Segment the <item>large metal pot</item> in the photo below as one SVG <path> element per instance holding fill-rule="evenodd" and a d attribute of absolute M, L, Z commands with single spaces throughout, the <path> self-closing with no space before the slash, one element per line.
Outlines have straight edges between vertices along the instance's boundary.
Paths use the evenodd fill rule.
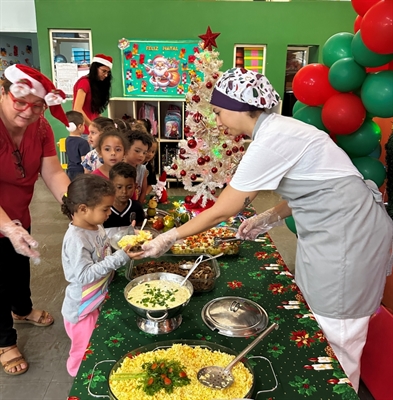
<path fill-rule="evenodd" d="M 146 274 L 134 279 L 128 283 L 124 290 L 124 295 L 127 302 L 133 310 L 142 320 L 136 320 L 139 328 L 148 333 L 155 334 L 168 333 L 179 326 L 181 322 L 180 314 L 189 302 L 193 293 L 193 285 L 187 280 L 184 285 L 190 293 L 190 297 L 184 302 L 176 307 L 159 310 L 141 308 L 133 304 L 128 301 L 128 292 L 134 287 L 145 282 L 156 280 L 170 281 L 180 283 L 185 279 L 182 276 L 170 273 L 159 272 L 157 273 Z"/>

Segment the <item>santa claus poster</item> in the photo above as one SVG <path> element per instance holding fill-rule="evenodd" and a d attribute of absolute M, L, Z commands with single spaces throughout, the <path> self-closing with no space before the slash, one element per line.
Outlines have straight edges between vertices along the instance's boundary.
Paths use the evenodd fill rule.
<path fill-rule="evenodd" d="M 184 98 L 191 77 L 196 74 L 202 74 L 194 69 L 195 53 L 199 51 L 198 42 L 194 40 L 172 41 L 149 41 L 126 39 L 121 39 L 119 42 L 119 47 L 122 53 L 123 90 L 124 96 L 131 97 L 175 97 Z"/>

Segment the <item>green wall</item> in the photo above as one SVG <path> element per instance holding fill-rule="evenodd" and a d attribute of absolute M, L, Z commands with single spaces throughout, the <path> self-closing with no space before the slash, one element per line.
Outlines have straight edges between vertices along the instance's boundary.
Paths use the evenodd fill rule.
<path fill-rule="evenodd" d="M 328 38 L 337 32 L 353 32 L 353 25 L 356 15 L 350 1 L 308 1 L 284 2 L 240 1 L 128 0 L 35 0 L 41 71 L 51 77 L 49 29 L 91 29 L 92 33 L 93 53 L 106 53 L 114 58 L 112 96 L 122 96 L 121 79 L 121 53 L 117 46 L 119 38 L 161 40 L 195 39 L 206 31 L 209 24 L 213 32 L 222 32 L 217 41 L 220 57 L 224 62 L 223 71 L 233 66 L 234 44 L 267 44 L 265 73 L 277 91 L 283 96 L 284 88 L 287 45 L 310 45 L 319 46 L 318 59 L 313 61 L 321 62 L 321 49 Z M 57 137 L 66 136 L 64 129 L 57 121 L 53 125 Z M 65 108 L 70 108 L 69 101 Z"/>

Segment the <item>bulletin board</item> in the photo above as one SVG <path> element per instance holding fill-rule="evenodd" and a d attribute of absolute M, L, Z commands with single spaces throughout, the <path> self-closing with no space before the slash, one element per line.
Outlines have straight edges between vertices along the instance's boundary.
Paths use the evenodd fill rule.
<path fill-rule="evenodd" d="M 196 74 L 201 76 L 200 72 L 195 70 L 194 62 L 195 60 L 195 53 L 199 52 L 198 41 L 194 40 L 170 41 L 151 41 L 127 39 L 120 39 L 118 45 L 122 53 L 123 94 L 127 97 L 175 97 L 184 98 L 186 92 L 190 81 L 190 77 Z"/>
<path fill-rule="evenodd" d="M 26 38 L 16 37 L 5 35 L 0 35 L 0 77 L 2 76 L 5 69 L 9 66 L 15 64 L 22 64 L 33 67 L 33 55 L 32 44 L 31 39 Z"/>

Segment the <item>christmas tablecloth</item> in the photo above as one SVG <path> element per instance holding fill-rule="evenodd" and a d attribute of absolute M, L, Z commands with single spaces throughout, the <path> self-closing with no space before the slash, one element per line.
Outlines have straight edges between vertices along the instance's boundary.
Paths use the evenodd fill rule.
<path fill-rule="evenodd" d="M 100 363 L 92 376 L 93 369 L 98 362 L 105 360 L 118 360 L 129 351 L 150 343 L 170 340 L 187 339 L 200 340 L 220 344 L 237 351 L 243 350 L 255 337 L 241 338 L 225 337 L 209 329 L 204 323 L 201 317 L 201 310 L 206 303 L 215 298 L 225 296 L 237 296 L 253 300 L 261 305 L 268 314 L 270 323 L 275 322 L 279 325 L 279 329 L 269 334 L 250 354 L 264 356 L 270 361 L 277 377 L 278 385 L 276 389 L 270 391 L 275 385 L 275 379 L 268 362 L 262 359 L 250 359 L 256 378 L 256 389 L 252 397 L 258 400 L 265 399 L 358 399 L 326 339 L 316 322 L 301 293 L 271 239 L 267 234 L 264 242 L 244 242 L 241 246 L 240 253 L 235 256 L 223 256 L 217 259 L 221 270 L 221 274 L 213 291 L 194 295 L 182 314 L 183 320 L 180 327 L 170 333 L 161 335 L 151 335 L 140 330 L 136 324 L 136 315 L 128 304 L 124 297 L 123 291 L 128 282 L 124 275 L 124 270 L 120 269 L 110 286 L 108 298 L 104 304 L 98 321 L 77 376 L 70 391 L 69 399 L 87 400 L 92 398 L 87 389 L 89 384 L 91 393 L 98 395 L 108 395 L 107 377 L 114 363 Z"/>

